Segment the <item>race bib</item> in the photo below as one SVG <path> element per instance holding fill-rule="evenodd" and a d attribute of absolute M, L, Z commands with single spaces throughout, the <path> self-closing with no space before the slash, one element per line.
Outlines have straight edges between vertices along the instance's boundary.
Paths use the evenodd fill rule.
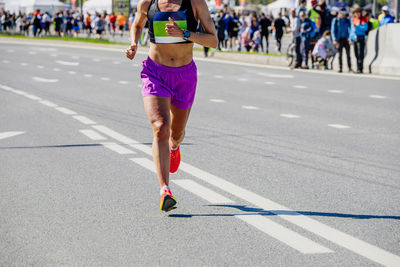
<path fill-rule="evenodd" d="M 153 19 L 153 30 L 156 43 L 176 43 L 187 42 L 181 37 L 176 37 L 168 36 L 165 29 L 166 28 L 166 24 L 170 24 L 169 19 L 170 16 L 181 29 L 186 30 L 187 28 L 187 24 L 186 15 L 185 11 L 178 11 L 176 12 L 155 12 Z"/>

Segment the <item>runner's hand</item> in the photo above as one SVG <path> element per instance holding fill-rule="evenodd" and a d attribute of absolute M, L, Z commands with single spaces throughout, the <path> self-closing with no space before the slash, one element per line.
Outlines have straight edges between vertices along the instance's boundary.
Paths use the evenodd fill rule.
<path fill-rule="evenodd" d="M 166 24 L 166 29 L 165 27 L 166 32 L 169 36 L 176 37 L 184 37 L 184 31 L 181 29 L 179 27 L 171 17 L 169 17 L 170 24 Z"/>
<path fill-rule="evenodd" d="M 136 44 L 132 44 L 131 46 L 126 49 L 126 57 L 131 60 L 133 60 L 137 51 L 137 46 Z"/>

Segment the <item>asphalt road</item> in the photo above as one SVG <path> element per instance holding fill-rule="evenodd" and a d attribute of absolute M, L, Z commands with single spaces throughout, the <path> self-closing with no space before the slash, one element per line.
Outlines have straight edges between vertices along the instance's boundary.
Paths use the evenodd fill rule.
<path fill-rule="evenodd" d="M 171 176 L 172 190 L 178 201 L 178 209 L 166 214 L 159 210 L 159 188 L 152 164 L 150 147 L 152 138 L 151 128 L 144 113 L 140 90 L 140 63 L 146 56 L 141 54 L 132 62 L 125 59 L 122 51 L 98 48 L 14 43 L 2 40 L 0 47 L 0 266 L 48 265 L 85 266 L 374 266 L 400 266 L 400 108 L 399 80 L 367 76 L 326 74 L 322 72 L 297 71 L 215 61 L 197 60 L 199 79 L 196 97 L 182 148 L 183 162 L 179 171 Z"/>

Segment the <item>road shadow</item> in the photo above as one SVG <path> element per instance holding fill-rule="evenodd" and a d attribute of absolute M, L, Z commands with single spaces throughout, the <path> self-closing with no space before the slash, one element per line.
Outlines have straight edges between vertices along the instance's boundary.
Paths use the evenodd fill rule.
<path fill-rule="evenodd" d="M 211 214 L 170 214 L 169 217 L 178 218 L 206 217 L 229 217 L 239 215 L 258 215 L 267 216 L 288 215 L 297 216 L 302 215 L 309 216 L 332 217 L 340 218 L 361 219 L 385 219 L 400 220 L 400 216 L 377 215 L 355 214 L 350 214 L 330 212 L 299 211 L 277 210 L 266 210 L 259 208 L 255 208 L 244 205 L 206 205 L 212 207 L 224 207 L 233 209 L 233 213 Z"/>

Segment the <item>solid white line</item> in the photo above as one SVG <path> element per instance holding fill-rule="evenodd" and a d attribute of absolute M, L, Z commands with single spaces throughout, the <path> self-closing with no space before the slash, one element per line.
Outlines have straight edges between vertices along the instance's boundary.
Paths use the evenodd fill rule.
<path fill-rule="evenodd" d="M 269 85 L 273 85 L 277 83 L 273 82 L 267 81 L 268 82 L 264 82 L 264 84 Z"/>
<path fill-rule="evenodd" d="M 40 102 L 40 103 L 49 107 L 57 107 L 58 105 L 52 102 L 45 100 L 41 101 Z"/>
<path fill-rule="evenodd" d="M 344 92 L 341 90 L 328 90 L 329 93 L 336 93 L 339 94 Z"/>
<path fill-rule="evenodd" d="M 41 98 L 37 96 L 29 94 L 25 95 L 25 97 L 26 97 L 33 100 L 41 100 Z"/>
<path fill-rule="evenodd" d="M 201 180 L 206 182 L 254 205 L 277 215 L 281 218 L 303 228 L 351 251 L 383 265 L 399 266 L 400 262 L 400 257 L 342 232 L 326 225 L 316 220 L 309 218 L 286 207 L 261 196 L 241 187 L 186 163 L 181 162 L 180 167 L 181 170 L 194 176 Z"/>
<path fill-rule="evenodd" d="M 367 97 L 371 98 L 380 99 L 384 99 L 388 97 L 381 95 L 370 95 Z"/>
<path fill-rule="evenodd" d="M 71 110 L 64 107 L 56 107 L 56 111 L 57 110 L 67 115 L 74 115 L 78 114 L 76 112 Z"/>
<path fill-rule="evenodd" d="M 121 134 L 105 126 L 101 125 L 93 125 L 92 127 L 106 135 L 113 138 L 122 143 L 125 144 L 129 145 L 131 147 L 141 151 L 149 155 L 152 155 L 152 150 L 150 146 L 147 146 L 139 142 Z"/>
<path fill-rule="evenodd" d="M 307 86 L 301 85 L 295 85 L 292 87 L 300 89 L 304 89 L 308 87 Z"/>
<path fill-rule="evenodd" d="M 224 103 L 227 101 L 220 99 L 210 99 L 210 102 L 220 103 Z"/>
<path fill-rule="evenodd" d="M 146 158 L 130 158 L 130 160 L 143 167 L 155 173 L 156 173 L 155 168 L 153 161 L 150 160 Z"/>
<path fill-rule="evenodd" d="M 255 106 L 248 106 L 244 105 L 243 107 L 242 105 L 242 109 L 255 110 L 259 110 L 259 108 Z"/>
<path fill-rule="evenodd" d="M 340 129 L 346 129 L 351 127 L 349 126 L 338 124 L 328 124 L 329 127 Z"/>
<path fill-rule="evenodd" d="M 181 179 L 177 180 L 172 180 L 172 182 L 176 184 L 190 192 L 191 192 L 196 195 L 213 204 L 215 204 L 234 203 L 235 202 L 231 200 L 222 195 L 199 184 L 198 183 L 188 179 Z"/>
<path fill-rule="evenodd" d="M 235 215 L 236 218 L 240 219 L 253 226 L 257 228 L 263 232 L 280 241 L 304 254 L 328 253 L 332 253 L 333 251 L 287 228 L 263 216 L 259 215 Z"/>
<path fill-rule="evenodd" d="M 105 142 L 107 143 L 102 143 L 100 144 L 107 148 L 111 150 L 120 154 L 135 154 L 137 153 L 124 147 L 118 144 L 111 142 Z"/>
<path fill-rule="evenodd" d="M 79 130 L 79 132 L 80 132 L 89 138 L 93 140 L 97 140 L 95 141 L 102 140 L 106 140 L 107 138 L 101 135 L 95 131 L 90 129 L 86 129 L 82 130 Z"/>
<path fill-rule="evenodd" d="M 49 79 L 38 77 L 32 77 L 33 80 L 37 82 L 53 83 L 60 81 L 57 79 Z"/>
<path fill-rule="evenodd" d="M 128 81 L 119 81 L 119 84 L 121 84 L 125 85 L 129 83 Z"/>
<path fill-rule="evenodd" d="M 19 135 L 26 133 L 23 131 L 10 131 L 8 132 L 4 132 L 0 133 L 0 139 L 3 139 Z"/>
<path fill-rule="evenodd" d="M 78 66 L 79 64 L 79 62 L 71 62 L 58 60 L 56 61 L 55 62 L 62 65 L 71 66 Z"/>
<path fill-rule="evenodd" d="M 300 118 L 300 116 L 299 115 L 291 114 L 280 114 L 281 117 L 290 118 Z"/>
<path fill-rule="evenodd" d="M 82 123 L 88 125 L 95 124 L 97 123 L 92 120 L 84 116 L 78 115 L 74 116 L 73 117 L 73 118 L 81 122 Z"/>

